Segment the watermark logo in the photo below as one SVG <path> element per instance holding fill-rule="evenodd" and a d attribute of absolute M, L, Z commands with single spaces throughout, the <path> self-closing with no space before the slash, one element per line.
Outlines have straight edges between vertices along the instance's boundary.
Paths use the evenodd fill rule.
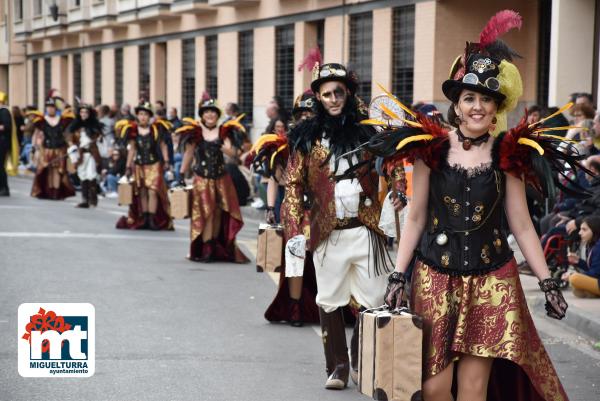
<path fill-rule="evenodd" d="M 18 307 L 18 370 L 20 375 L 24 377 L 89 377 L 94 374 L 95 364 L 95 310 L 92 304 L 86 303 L 24 303 Z"/>

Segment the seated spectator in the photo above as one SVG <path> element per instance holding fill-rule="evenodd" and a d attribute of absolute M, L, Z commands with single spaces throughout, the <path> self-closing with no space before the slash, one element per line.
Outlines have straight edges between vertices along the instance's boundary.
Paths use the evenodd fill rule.
<path fill-rule="evenodd" d="M 576 146 L 580 153 L 585 154 L 596 153 L 597 150 L 594 147 L 592 141 L 593 124 L 594 114 L 594 109 L 586 104 L 577 104 L 571 108 L 571 115 L 574 117 L 573 124 L 576 128 L 569 129 L 566 136 L 567 139 L 572 139 L 580 143 Z"/>
<path fill-rule="evenodd" d="M 580 238 L 582 243 L 586 245 L 586 257 L 582 258 L 573 252 L 568 255 L 569 263 L 577 268 L 578 272 L 570 273 L 565 273 L 562 278 L 569 281 L 574 290 L 573 291 L 574 295 L 580 297 L 600 297 L 600 216 L 590 216 L 583 219 L 579 233 Z"/>
<path fill-rule="evenodd" d="M 126 166 L 126 159 L 119 148 L 114 148 L 109 159 L 107 169 L 103 170 L 102 172 L 104 188 L 105 192 L 107 192 L 106 197 L 111 198 L 117 198 L 117 188 L 119 179 L 125 174 Z"/>
<path fill-rule="evenodd" d="M 537 105 L 531 105 L 533 106 L 529 107 L 527 111 L 528 115 L 527 120 L 529 124 L 533 124 L 538 122 L 541 119 L 542 111 L 541 107 Z"/>

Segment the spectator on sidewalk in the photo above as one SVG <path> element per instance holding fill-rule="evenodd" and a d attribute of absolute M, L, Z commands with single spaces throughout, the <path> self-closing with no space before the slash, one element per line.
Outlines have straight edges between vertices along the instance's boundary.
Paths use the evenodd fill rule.
<path fill-rule="evenodd" d="M 170 107 L 168 110 L 167 114 L 167 118 L 171 123 L 173 126 L 173 131 L 177 130 L 179 128 L 183 125 L 178 115 L 178 111 L 176 107 Z"/>
<path fill-rule="evenodd" d="M 586 244 L 586 258 L 580 258 L 576 253 L 569 253 L 568 258 L 571 265 L 575 266 L 579 272 L 571 273 L 565 273 L 562 278 L 569 281 L 573 289 L 574 296 L 585 298 L 590 297 L 600 297 L 600 216 L 588 216 L 583 221 L 580 228 L 579 235 L 582 243 Z"/>
<path fill-rule="evenodd" d="M 126 166 L 126 160 L 119 148 L 114 148 L 108 163 L 107 169 L 103 170 L 102 174 L 104 178 L 103 182 L 104 190 L 107 194 L 108 198 L 117 198 L 117 188 L 119 179 L 125 174 Z"/>

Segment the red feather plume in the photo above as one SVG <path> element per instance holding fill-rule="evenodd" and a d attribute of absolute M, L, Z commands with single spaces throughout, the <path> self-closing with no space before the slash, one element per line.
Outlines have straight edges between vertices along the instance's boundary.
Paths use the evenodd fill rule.
<path fill-rule="evenodd" d="M 322 56 L 319 47 L 317 47 L 310 49 L 307 55 L 302 62 L 298 67 L 298 71 L 302 71 L 304 69 L 308 69 L 310 72 L 316 63 L 322 64 Z"/>
<path fill-rule="evenodd" d="M 522 17 L 516 12 L 512 10 L 504 10 L 500 11 L 491 18 L 483 29 L 480 34 L 479 43 L 480 48 L 483 50 L 489 45 L 496 41 L 498 37 L 504 34 L 514 28 L 520 29 L 522 25 Z"/>

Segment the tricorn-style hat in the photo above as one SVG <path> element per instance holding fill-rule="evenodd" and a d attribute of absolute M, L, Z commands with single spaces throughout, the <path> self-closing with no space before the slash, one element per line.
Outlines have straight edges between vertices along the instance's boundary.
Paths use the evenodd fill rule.
<path fill-rule="evenodd" d="M 354 73 L 347 70 L 346 67 L 341 64 L 335 63 L 328 63 L 323 65 L 315 64 L 313 69 L 312 76 L 311 88 L 314 93 L 318 92 L 321 85 L 326 82 L 333 81 L 343 82 L 349 89 L 352 95 L 354 95 L 357 89 L 358 84 L 357 79 Z"/>

